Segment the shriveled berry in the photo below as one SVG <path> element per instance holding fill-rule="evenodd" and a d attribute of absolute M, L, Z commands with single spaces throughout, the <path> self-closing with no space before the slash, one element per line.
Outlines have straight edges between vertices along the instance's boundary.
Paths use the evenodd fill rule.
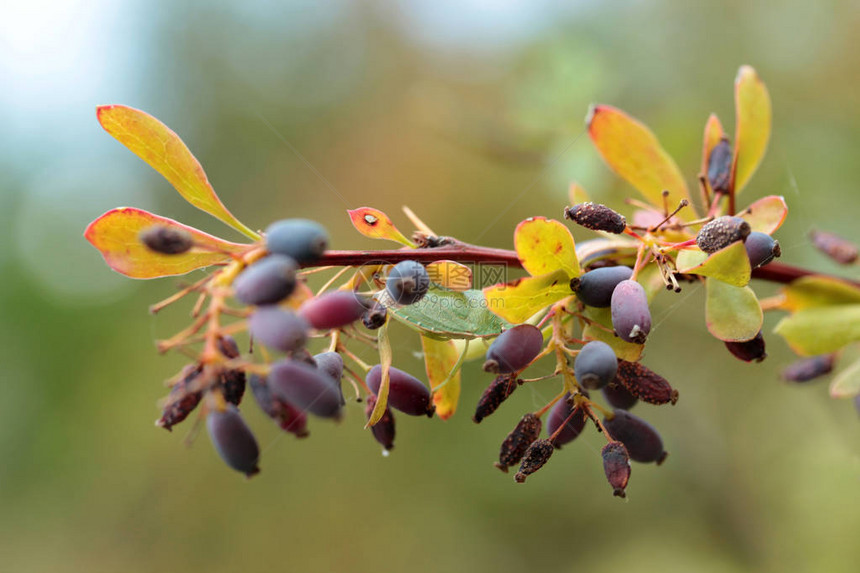
<path fill-rule="evenodd" d="M 206 424 L 209 436 L 217 452 L 227 465 L 249 477 L 259 473 L 258 461 L 260 456 L 258 444 L 253 434 L 234 405 L 228 404 L 225 410 L 221 411 L 215 410 L 210 411 L 207 417 Z"/>
<path fill-rule="evenodd" d="M 550 441 L 545 439 L 535 441 L 529 446 L 524 455 L 519 469 L 515 475 L 514 478 L 517 483 L 524 483 L 527 477 L 540 469 L 549 459 L 555 449 Z"/>
<path fill-rule="evenodd" d="M 697 245 L 704 253 L 713 253 L 722 249 L 737 241 L 743 241 L 750 234 L 751 230 L 749 223 L 740 217 L 730 216 L 721 216 L 702 226 L 696 238 Z"/>
<path fill-rule="evenodd" d="M 148 249 L 157 253 L 168 255 L 182 254 L 190 250 L 193 246 L 193 237 L 190 232 L 174 227 L 162 225 L 153 225 L 140 232 L 139 238 Z"/>
<path fill-rule="evenodd" d="M 574 362 L 574 372 L 577 382 L 587 389 L 599 389 L 614 380 L 618 366 L 617 358 L 613 349 L 604 342 L 594 340 L 584 345 L 577 355 Z"/>
<path fill-rule="evenodd" d="M 565 209 L 564 217 L 582 226 L 592 230 L 603 231 L 615 234 L 623 233 L 626 228 L 626 218 L 605 205 L 590 202 L 584 202 Z"/>
<path fill-rule="evenodd" d="M 609 384 L 601 389 L 604 397 L 609 404 L 614 408 L 628 410 L 638 403 L 638 398 L 632 394 L 619 382 L 616 381 Z"/>
<path fill-rule="evenodd" d="M 419 301 L 427 294 L 430 284 L 430 279 L 425 267 L 416 261 L 407 260 L 396 264 L 390 272 L 386 280 L 386 292 L 397 305 L 410 305 Z"/>
<path fill-rule="evenodd" d="M 309 326 L 304 319 L 287 310 L 274 306 L 258 307 L 249 318 L 249 331 L 254 338 L 268 347 L 286 352 L 291 352 L 302 348 L 306 342 Z"/>
<path fill-rule="evenodd" d="M 246 388 L 246 376 L 244 371 L 236 369 L 230 370 L 225 369 L 218 374 L 218 385 L 225 400 L 237 406 L 240 404 Z"/>
<path fill-rule="evenodd" d="M 499 461 L 494 463 L 495 467 L 506 473 L 508 472 L 508 467 L 515 465 L 520 462 L 529 446 L 539 438 L 542 426 L 541 420 L 532 413 L 527 413 L 522 418 L 512 432 L 508 434 L 501 446 L 499 456 Z"/>
<path fill-rule="evenodd" d="M 292 293 L 296 284 L 296 273 L 298 266 L 295 260 L 285 255 L 273 254 L 254 263 L 244 270 L 236 279 L 233 284 L 235 298 L 246 305 L 263 305 L 279 303 Z"/>
<path fill-rule="evenodd" d="M 345 404 L 345 400 L 342 389 L 343 359 L 339 353 L 335 352 L 324 352 L 312 356 L 319 371 L 324 372 L 335 382 L 340 395 L 341 404 Z"/>
<path fill-rule="evenodd" d="M 371 426 L 371 432 L 376 441 L 382 445 L 385 451 L 389 451 L 394 448 L 395 430 L 395 420 L 390 408 L 386 407 L 383 415 L 375 425 Z M 369 421 L 372 412 L 377 402 L 377 397 L 371 394 L 367 399 L 367 404 L 365 410 L 366 415 Z"/>
<path fill-rule="evenodd" d="M 287 219 L 273 223 L 266 229 L 265 236 L 266 247 L 269 252 L 285 255 L 291 257 L 301 264 L 311 263 L 321 258 L 328 246 L 328 235 L 325 229 L 317 222 L 305 219 Z"/>
<path fill-rule="evenodd" d="M 807 382 L 829 373 L 833 370 L 836 354 L 823 354 L 796 361 L 781 371 L 784 380 L 794 382 Z"/>
<path fill-rule="evenodd" d="M 832 232 L 812 230 L 809 235 L 814 247 L 838 263 L 846 265 L 852 264 L 858 260 L 858 247 L 849 241 Z"/>
<path fill-rule="evenodd" d="M 249 381 L 253 395 L 258 405 L 264 413 L 277 422 L 282 429 L 293 434 L 300 439 L 309 436 L 307 428 L 307 417 L 305 413 L 291 404 L 272 395 L 266 378 L 252 374 Z"/>
<path fill-rule="evenodd" d="M 673 389 L 666 379 L 651 370 L 640 363 L 618 360 L 618 368 L 616 381 L 623 385 L 631 394 L 644 401 L 653 404 L 661 404 L 670 403 L 674 405 L 678 399 L 678 391 Z"/>
<path fill-rule="evenodd" d="M 732 342 L 726 341 L 724 346 L 737 358 L 746 362 L 762 362 L 767 356 L 765 349 L 765 341 L 760 330 L 757 335 L 751 340 L 740 342 Z"/>
<path fill-rule="evenodd" d="M 618 441 L 606 443 L 601 452 L 605 474 L 610 485 L 613 489 L 613 495 L 623 498 L 626 497 L 625 490 L 627 486 L 631 472 L 628 452 L 624 444 Z"/>
<path fill-rule="evenodd" d="M 368 302 L 364 296 L 352 291 L 332 291 L 313 298 L 304 303 L 298 311 L 299 315 L 303 318 L 314 328 L 318 330 L 325 330 L 342 327 L 352 323 L 359 319 L 367 309 Z"/>
<path fill-rule="evenodd" d="M 576 278 L 571 281 L 571 287 L 582 302 L 589 306 L 603 308 L 610 306 L 613 291 L 620 282 L 631 279 L 632 273 L 632 268 L 624 266 L 613 266 L 593 269 Z"/>
<path fill-rule="evenodd" d="M 707 176 L 710 186 L 715 193 L 728 193 L 731 185 L 733 154 L 731 145 L 727 139 L 723 138 L 711 151 L 708 160 Z"/>
<path fill-rule="evenodd" d="M 186 366 L 181 373 L 179 381 L 173 386 L 167 399 L 167 403 L 162 412 L 162 416 L 156 421 L 156 425 L 171 431 L 173 426 L 183 421 L 198 405 L 202 397 L 202 390 L 194 388 L 197 377 L 202 373 L 202 367 L 196 364 Z"/>
<path fill-rule="evenodd" d="M 626 446 L 631 460 L 642 463 L 655 462 L 659 465 L 663 462 L 668 454 L 664 451 L 662 440 L 656 429 L 644 420 L 624 410 L 614 410 L 612 417 L 604 419 L 603 423 L 613 439 L 621 442 Z"/>
<path fill-rule="evenodd" d="M 582 409 L 571 407 L 570 394 L 566 394 L 563 398 L 554 405 L 549 414 L 547 421 L 547 433 L 553 446 L 559 449 L 564 445 L 574 440 L 584 429 L 586 422 L 586 417 Z"/>
<path fill-rule="evenodd" d="M 744 244 L 752 268 L 757 268 L 766 265 L 776 258 L 781 257 L 781 248 L 778 241 L 777 241 L 767 234 L 753 230 L 747 237 Z"/>
<path fill-rule="evenodd" d="M 361 318 L 363 325 L 370 330 L 375 330 L 381 328 L 384 324 L 387 318 L 387 310 L 384 305 L 378 302 L 374 302 L 370 308 L 365 311 Z"/>
<path fill-rule="evenodd" d="M 473 420 L 475 423 L 479 423 L 485 418 L 495 412 L 498 408 L 513 392 L 516 388 L 518 384 L 515 376 L 508 374 L 501 374 L 496 377 L 484 391 L 477 405 Z"/>
<path fill-rule="evenodd" d="M 637 282 L 633 280 L 624 280 L 617 285 L 613 292 L 611 299 L 611 315 L 614 331 L 622 340 L 633 343 L 644 344 L 651 329 L 651 317 L 646 294 L 643 287 Z"/>
<path fill-rule="evenodd" d="M 237 342 L 232 336 L 228 335 L 218 336 L 217 342 L 217 346 L 220 353 L 225 357 L 229 359 L 238 359 L 241 355 Z"/>
<path fill-rule="evenodd" d="M 432 416 L 435 408 L 431 403 L 430 392 L 422 382 L 413 376 L 395 367 L 389 367 L 389 384 L 388 405 L 406 414 L 417 416 L 423 415 Z M 371 368 L 366 377 L 366 382 L 373 393 L 378 394 L 382 378 L 382 365 L 376 365 Z"/>
<path fill-rule="evenodd" d="M 305 363 L 290 359 L 283 359 L 273 364 L 269 373 L 268 380 L 273 395 L 278 398 L 320 417 L 340 419 L 342 412 L 341 396 L 336 384 L 327 374 Z"/>
<path fill-rule="evenodd" d="M 494 340 L 488 349 L 483 369 L 488 372 L 497 373 L 511 373 L 520 371 L 530 364 L 540 352 L 543 344 L 543 336 L 539 328 L 529 324 L 521 324 L 505 331 Z"/>

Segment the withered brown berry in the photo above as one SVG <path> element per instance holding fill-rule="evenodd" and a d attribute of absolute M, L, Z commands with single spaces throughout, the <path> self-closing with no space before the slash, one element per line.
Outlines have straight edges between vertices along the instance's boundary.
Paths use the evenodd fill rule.
<path fill-rule="evenodd" d="M 539 437 L 542 426 L 541 420 L 532 413 L 527 413 L 522 418 L 512 432 L 506 437 L 501 446 L 499 456 L 499 461 L 493 465 L 507 474 L 508 467 L 515 465 L 520 462 L 529 446 Z"/>
<path fill-rule="evenodd" d="M 569 219 L 582 226 L 592 230 L 603 231 L 615 234 L 619 234 L 623 233 L 627 225 L 625 217 L 608 207 L 604 205 L 591 202 L 584 202 L 565 209 L 564 214 L 565 218 Z"/>
<path fill-rule="evenodd" d="M 673 389 L 666 379 L 639 363 L 622 360 L 618 360 L 618 369 L 616 377 L 616 382 L 620 383 L 635 397 L 651 404 L 661 404 L 670 403 L 674 405 L 678 399 L 678 391 Z"/>
<path fill-rule="evenodd" d="M 742 241 L 751 233 L 751 228 L 748 222 L 741 218 L 732 216 L 721 216 L 706 224 L 701 228 L 696 238 L 696 244 L 704 253 L 713 253 L 722 249 L 737 241 Z"/>
<path fill-rule="evenodd" d="M 515 475 L 514 478 L 517 483 L 524 483 L 527 477 L 540 469 L 550 458 L 555 448 L 549 440 L 545 439 L 541 439 L 533 442 L 528 448 L 524 455 L 519 469 Z"/>
<path fill-rule="evenodd" d="M 509 374 L 500 374 L 494 379 L 484 391 L 477 405 L 473 420 L 475 423 L 479 423 L 485 418 L 495 412 L 498 408 L 513 392 L 516 388 L 518 384 L 516 376 Z"/>
<path fill-rule="evenodd" d="M 619 441 L 613 441 L 606 444 L 603 448 L 601 453 L 603 461 L 604 471 L 608 481 L 612 488 L 615 496 L 622 497 L 626 497 L 625 490 L 631 473 L 631 469 L 628 452 L 625 446 Z"/>

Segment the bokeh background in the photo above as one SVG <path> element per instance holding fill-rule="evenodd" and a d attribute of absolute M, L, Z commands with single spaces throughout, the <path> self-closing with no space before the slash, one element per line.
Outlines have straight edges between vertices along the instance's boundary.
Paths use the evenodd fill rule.
<path fill-rule="evenodd" d="M 583 132 L 583 117 L 592 101 L 617 105 L 650 124 L 693 182 L 704 121 L 712 110 L 733 124 L 732 80 L 740 64 L 753 64 L 771 89 L 776 128 L 767 158 L 745 194 L 748 199 L 775 193 L 787 196 L 791 219 L 778 233 L 786 261 L 845 273 L 814 254 L 804 236 L 815 225 L 856 237 L 860 74 L 860 4 L 834 1 L 748 2 L 478 0 L 226 2 L 28 0 L 5 5 L 0 23 L 0 333 L 0 568 L 4 571 L 450 571 L 857 571 L 860 560 L 860 421 L 850 403 L 828 400 L 825 382 L 790 388 L 777 375 L 793 358 L 779 338 L 768 336 L 769 358 L 762 364 L 740 364 L 704 331 L 702 290 L 661 297 L 654 308 L 657 325 L 645 361 L 681 389 L 676 407 L 637 406 L 637 412 L 661 429 L 671 457 L 662 467 L 635 465 L 627 502 L 613 499 L 601 471 L 599 436 L 593 431 L 556 455 L 548 467 L 521 486 L 491 467 L 499 443 L 522 413 L 554 395 L 553 383 L 522 389 L 495 415 L 476 427 L 470 412 L 488 378 L 474 363 L 466 368 L 461 412 L 449 421 L 399 418 L 397 447 L 387 459 L 362 427 L 363 409 L 353 403 L 343 424 L 313 423 L 308 441 L 282 434 L 252 406 L 244 409 L 264 449 L 261 475 L 248 482 L 224 467 L 203 435 L 185 448 L 190 422 L 171 434 L 152 427 L 164 380 L 182 365 L 181 357 L 157 355 L 153 341 L 183 326 L 188 312 L 181 305 L 152 318 L 146 306 L 172 292 L 178 280 L 135 282 L 111 272 L 81 235 L 87 222 L 116 205 L 140 206 L 236 240 L 232 231 L 183 202 L 162 178 L 101 130 L 93 112 L 98 103 L 123 103 L 149 111 L 177 131 L 200 159 L 225 203 L 253 228 L 287 216 L 313 217 L 329 227 L 335 248 L 380 247 L 353 232 L 344 209 L 373 204 L 409 228 L 399 208 L 406 203 L 438 231 L 469 241 L 510 248 L 515 222 L 532 215 L 560 217 L 570 180 L 578 180 L 599 200 L 617 205 L 633 191 L 604 167 Z M 397 351 L 400 366 L 418 373 L 417 340 L 403 333 Z"/>

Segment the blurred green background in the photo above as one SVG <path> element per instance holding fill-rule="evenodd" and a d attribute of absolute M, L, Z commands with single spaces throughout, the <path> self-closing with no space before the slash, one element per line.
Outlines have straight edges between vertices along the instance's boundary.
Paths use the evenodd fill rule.
<path fill-rule="evenodd" d="M 136 282 L 111 272 L 81 235 L 87 222 L 116 205 L 136 205 L 237 240 L 232 231 L 183 202 L 162 178 L 101 130 L 93 114 L 96 104 L 123 103 L 149 111 L 177 131 L 200 159 L 224 201 L 241 219 L 257 229 L 288 215 L 315 218 L 329 227 L 335 248 L 379 248 L 350 228 L 344 209 L 372 204 L 409 228 L 399 208 L 406 203 L 440 233 L 510 249 L 514 224 L 529 215 L 561 216 L 570 180 L 578 180 L 599 200 L 617 205 L 633 191 L 605 168 L 583 134 L 583 119 L 590 102 L 615 104 L 649 124 L 692 181 L 698 167 L 702 127 L 710 111 L 733 125 L 732 81 L 739 64 L 753 64 L 771 89 L 776 125 L 768 156 L 740 202 L 773 193 L 787 196 L 791 219 L 778 233 L 786 262 L 846 273 L 814 255 L 804 235 L 814 225 L 857 237 L 860 124 L 856 95 L 860 87 L 860 4 L 844 2 L 600 2 L 504 1 L 218 2 L 29 0 L 6 7 L 0 27 L 0 234 L 0 364 L 0 568 L 4 571 L 439 571 L 857 571 L 860 560 L 860 424 L 850 403 L 828 400 L 825 382 L 787 388 L 777 374 L 792 358 L 782 340 L 768 336 L 770 357 L 761 365 L 736 362 L 704 329 L 702 291 L 694 288 L 658 299 L 646 364 L 668 377 L 682 394 L 676 407 L 635 409 L 660 429 L 671 455 L 662 467 L 635 465 L 627 502 L 612 498 L 600 465 L 601 437 L 592 431 L 554 456 L 548 467 L 521 486 L 491 467 L 500 442 L 524 410 L 539 406 L 556 391 L 553 383 L 522 388 L 497 414 L 476 427 L 470 412 L 488 378 L 474 363 L 466 368 L 461 412 L 449 421 L 399 418 L 397 447 L 388 459 L 364 430 L 362 407 L 352 404 L 342 425 L 313 422 L 308 441 L 283 434 L 251 406 L 244 409 L 264 449 L 261 475 L 248 482 L 222 465 L 204 435 L 185 448 L 190 422 L 169 434 L 152 426 L 165 379 L 182 365 L 181 356 L 159 357 L 153 343 L 187 321 L 187 304 L 150 317 L 147 305 L 173 292 L 178 280 Z M 398 365 L 419 373 L 417 338 L 399 336 Z"/>

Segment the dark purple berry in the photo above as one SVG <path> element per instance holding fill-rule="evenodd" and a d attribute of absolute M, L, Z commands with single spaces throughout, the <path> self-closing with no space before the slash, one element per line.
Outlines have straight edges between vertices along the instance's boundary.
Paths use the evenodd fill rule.
<path fill-rule="evenodd" d="M 623 216 L 606 206 L 590 202 L 586 202 L 567 208 L 564 213 L 565 218 L 569 219 L 582 226 L 592 230 L 603 231 L 615 234 L 623 233 L 626 228 L 626 220 Z"/>
<path fill-rule="evenodd" d="M 609 404 L 614 408 L 628 410 L 637 404 L 638 398 L 629 392 L 618 380 L 602 388 L 602 393 Z"/>
<path fill-rule="evenodd" d="M 302 305 L 298 312 L 312 327 L 318 330 L 325 330 L 342 327 L 352 323 L 359 319 L 367 309 L 367 301 L 364 296 L 350 290 L 351 291 L 334 291 L 320 295 L 309 300 Z"/>
<path fill-rule="evenodd" d="M 752 268 L 757 268 L 769 264 L 773 259 L 781 256 L 781 249 L 779 243 L 767 234 L 753 230 L 747 237 L 744 244 Z"/>
<path fill-rule="evenodd" d="M 250 375 L 250 384 L 252 393 L 262 411 L 278 423 L 282 429 L 295 435 L 299 438 L 303 438 L 309 435 L 307 428 L 307 417 L 305 413 L 291 404 L 273 396 L 267 382 L 266 378 L 255 375 Z"/>
<path fill-rule="evenodd" d="M 345 404 L 345 400 L 342 389 L 343 359 L 337 352 L 323 352 L 313 356 L 317 369 L 325 373 L 335 382 L 340 395 L 341 405 Z"/>
<path fill-rule="evenodd" d="M 287 310 L 274 306 L 258 307 L 251 315 L 249 319 L 249 332 L 257 340 L 268 347 L 286 352 L 291 352 L 302 348 L 306 342 L 309 325 L 304 319 Z"/>
<path fill-rule="evenodd" d="M 193 246 L 193 237 L 190 232 L 175 227 L 160 225 L 153 225 L 140 232 L 139 238 L 148 249 L 157 253 L 168 255 L 182 254 L 190 250 Z"/>
<path fill-rule="evenodd" d="M 751 230 L 750 224 L 740 217 L 730 216 L 721 216 L 702 226 L 696 238 L 697 245 L 704 253 L 713 253 L 722 249 L 737 241 L 743 241 L 750 234 Z"/>
<path fill-rule="evenodd" d="M 799 360 L 786 367 L 782 372 L 782 376 L 784 380 L 794 382 L 807 382 L 829 373 L 833 370 L 836 354 L 823 354 Z"/>
<path fill-rule="evenodd" d="M 244 371 L 238 369 L 222 370 L 218 375 L 218 385 L 226 401 L 238 406 L 244 394 L 246 386 L 246 376 Z M 225 357 L 232 360 L 240 357 L 240 352 L 237 344 L 235 340 L 232 336 L 227 335 L 218 338 L 217 343 L 219 351 Z"/>
<path fill-rule="evenodd" d="M 273 223 L 266 229 L 265 236 L 266 247 L 269 252 L 289 256 L 301 264 L 311 263 L 321 258 L 328 245 L 328 235 L 325 229 L 317 222 L 305 219 L 287 219 Z"/>
<path fill-rule="evenodd" d="M 512 432 L 508 434 L 501 446 L 499 456 L 499 461 L 494 463 L 495 467 L 506 473 L 508 472 L 508 467 L 513 466 L 520 462 L 529 446 L 539 438 L 542 426 L 541 420 L 532 413 L 527 413 L 522 418 Z"/>
<path fill-rule="evenodd" d="M 431 403 L 431 395 L 426 386 L 419 380 L 413 376 L 394 367 L 389 367 L 389 384 L 388 405 L 406 414 L 415 416 L 426 415 L 431 416 L 436 409 Z M 378 394 L 382 378 L 382 365 L 376 365 L 371 368 L 366 377 L 366 382 L 373 393 Z"/>
<path fill-rule="evenodd" d="M 395 430 L 395 420 L 390 408 L 386 407 L 382 417 L 379 419 L 377 423 L 370 428 L 373 436 L 383 447 L 385 451 L 389 451 L 394 448 Z M 377 398 L 374 394 L 367 397 L 367 403 L 365 411 L 368 421 L 377 402 Z"/>
<path fill-rule="evenodd" d="M 515 475 L 514 478 L 517 483 L 524 483 L 527 477 L 537 471 L 544 466 L 551 456 L 555 448 L 549 440 L 542 439 L 535 441 L 529 446 L 524 455 L 519 469 Z"/>
<path fill-rule="evenodd" d="M 384 324 L 387 318 L 387 310 L 384 305 L 378 302 L 374 302 L 370 308 L 365 311 L 361 318 L 363 325 L 370 330 L 375 330 L 381 328 Z"/>
<path fill-rule="evenodd" d="M 820 251 L 838 263 L 845 265 L 852 264 L 858 260 L 858 247 L 847 240 L 831 232 L 812 230 L 809 235 L 814 246 Z"/>
<path fill-rule="evenodd" d="M 298 266 L 295 260 L 285 255 L 273 254 L 256 262 L 244 270 L 236 279 L 233 284 L 235 298 L 245 305 L 261 305 L 276 304 L 288 297 L 294 290 L 296 283 L 296 273 Z"/>
<path fill-rule="evenodd" d="M 209 412 L 206 422 L 207 429 L 211 440 L 217 452 L 227 465 L 249 477 L 259 472 L 258 463 L 260 452 L 256 439 L 235 406 L 229 403 L 223 411 L 213 410 Z"/>
<path fill-rule="evenodd" d="M 419 301 L 427 294 L 430 284 L 430 278 L 424 266 L 415 261 L 407 260 L 396 264 L 390 272 L 386 280 L 386 292 L 393 302 L 399 305 L 410 305 Z"/>
<path fill-rule="evenodd" d="M 724 346 L 737 358 L 746 362 L 762 362 L 767 356 L 765 349 L 765 341 L 760 330 L 759 333 L 751 340 L 740 342 L 732 342 L 726 341 Z"/>
<path fill-rule="evenodd" d="M 571 280 L 571 288 L 576 292 L 576 296 L 584 303 L 589 306 L 603 308 L 610 306 L 613 291 L 620 282 L 631 279 L 632 269 L 625 266 L 613 266 L 593 269 L 579 277 Z"/>
<path fill-rule="evenodd" d="M 613 417 L 604 419 L 603 423 L 613 439 L 621 442 L 626 446 L 631 460 L 642 463 L 655 462 L 659 465 L 663 462 L 668 454 L 664 451 L 661 437 L 655 428 L 642 419 L 624 410 L 614 410 Z"/>
<path fill-rule="evenodd" d="M 543 344 L 543 336 L 539 328 L 529 324 L 521 324 L 505 331 L 494 340 L 488 349 L 483 369 L 488 372 L 497 373 L 511 373 L 520 371 L 530 364 L 540 352 Z"/>
<path fill-rule="evenodd" d="M 586 422 L 586 417 L 582 409 L 572 407 L 570 403 L 570 394 L 565 394 L 564 398 L 557 402 L 551 410 L 547 422 L 547 432 L 553 445 L 558 448 L 574 440 L 584 429 Z M 560 428 L 562 428 L 554 438 L 552 437 Z"/>
<path fill-rule="evenodd" d="M 575 358 L 574 367 L 574 373 L 578 383 L 588 389 L 598 389 L 603 387 L 614 380 L 618 366 L 617 358 L 612 348 L 607 344 L 601 341 L 591 341 L 584 345 Z"/>
<path fill-rule="evenodd" d="M 513 392 L 516 388 L 518 384 L 516 377 L 508 374 L 501 374 L 496 377 L 484 391 L 477 405 L 473 421 L 478 424 L 485 418 L 495 412 L 498 408 Z"/>
<path fill-rule="evenodd" d="M 613 327 L 616 333 L 622 340 L 633 343 L 644 344 L 651 329 L 651 318 L 646 294 L 643 287 L 637 282 L 633 280 L 624 280 L 617 285 L 613 292 L 611 299 L 611 315 Z"/>
<path fill-rule="evenodd" d="M 613 489 L 613 495 L 620 497 L 626 497 L 625 490 L 627 486 L 631 472 L 628 452 L 624 444 L 618 441 L 613 441 L 605 445 L 601 451 L 605 474 L 610 485 Z"/>
<path fill-rule="evenodd" d="M 335 382 L 325 373 L 305 363 L 290 359 L 284 359 L 272 364 L 268 380 L 272 393 L 276 398 L 290 403 L 301 409 L 320 417 L 340 419 L 341 415 L 341 395 Z"/>
<path fill-rule="evenodd" d="M 183 421 L 198 405 L 202 397 L 202 389 L 195 388 L 197 377 L 202 373 L 202 368 L 198 365 L 187 365 L 183 370 L 178 381 L 172 388 L 167 399 L 167 403 L 162 412 L 161 418 L 156 421 L 156 425 L 169 430 L 175 425 Z"/>
<path fill-rule="evenodd" d="M 674 405 L 678 399 L 678 392 L 672 388 L 666 379 L 639 363 L 622 360 L 618 360 L 618 367 L 616 381 L 625 387 L 628 392 L 639 399 L 652 404 L 661 404 L 670 403 Z"/>
<path fill-rule="evenodd" d="M 728 193 L 730 189 L 732 172 L 733 154 L 731 145 L 727 139 L 723 138 L 711 151 L 708 160 L 707 177 L 710 185 L 714 193 Z"/>

